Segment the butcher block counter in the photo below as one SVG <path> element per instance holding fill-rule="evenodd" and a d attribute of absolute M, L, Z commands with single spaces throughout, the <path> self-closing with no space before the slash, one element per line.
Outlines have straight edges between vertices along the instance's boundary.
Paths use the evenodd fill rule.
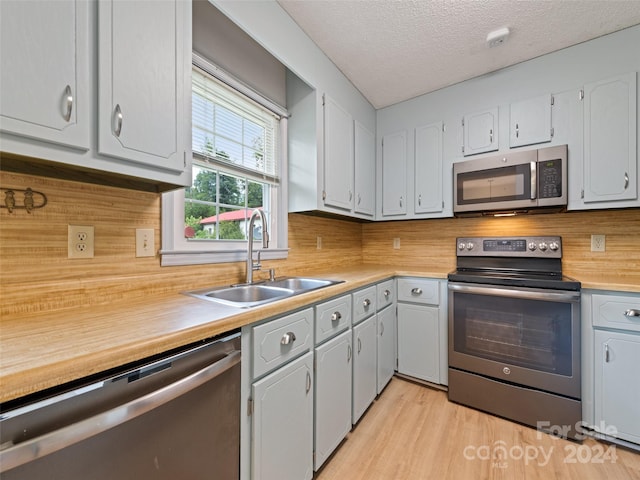
<path fill-rule="evenodd" d="M 99 308 L 87 307 L 15 318 L 3 318 L 0 329 L 0 403 L 53 387 L 217 335 L 265 319 L 278 316 L 285 313 L 399 274 L 437 278 L 446 278 L 446 272 L 408 271 L 399 272 L 391 268 L 367 265 L 324 274 L 316 274 L 312 277 L 344 281 L 341 283 L 253 308 L 235 308 L 178 293 L 136 300 L 116 305 L 104 305 Z"/>
<path fill-rule="evenodd" d="M 3 318 L 0 327 L 0 402 L 5 402 L 196 342 L 203 340 L 258 321 L 279 316 L 285 313 L 394 276 L 411 276 L 446 279 L 448 271 L 413 269 L 409 267 L 364 265 L 341 270 L 334 269 L 329 273 L 311 276 L 344 282 L 254 308 L 235 308 L 178 293 L 97 307 L 79 307 L 75 309 L 10 318 Z M 581 279 L 583 288 L 640 292 L 640 285 L 627 283 L 616 278 Z"/>

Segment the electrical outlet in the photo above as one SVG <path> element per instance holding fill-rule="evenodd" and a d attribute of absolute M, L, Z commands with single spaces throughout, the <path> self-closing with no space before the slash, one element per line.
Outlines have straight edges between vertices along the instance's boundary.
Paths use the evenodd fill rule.
<path fill-rule="evenodd" d="M 155 256 L 155 246 L 154 229 L 136 229 L 136 257 L 146 257 Z"/>
<path fill-rule="evenodd" d="M 400 249 L 400 238 L 394 238 L 393 241 L 393 249 Z"/>
<path fill-rule="evenodd" d="M 604 252 L 605 250 L 605 235 L 591 235 L 591 251 L 594 252 Z"/>
<path fill-rule="evenodd" d="M 83 258 L 94 258 L 94 227 L 90 226 L 68 225 L 68 258 L 72 259 Z"/>
<path fill-rule="evenodd" d="M 317 236 L 317 248 L 318 250 L 322 249 L 322 238 L 321 236 Z"/>

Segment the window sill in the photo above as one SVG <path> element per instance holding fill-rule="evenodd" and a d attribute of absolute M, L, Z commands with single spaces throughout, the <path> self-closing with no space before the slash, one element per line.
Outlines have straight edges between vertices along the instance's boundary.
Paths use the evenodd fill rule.
<path fill-rule="evenodd" d="M 191 265 L 210 264 L 240 262 L 246 261 L 247 257 L 247 249 L 240 250 L 197 251 L 160 251 L 161 261 L 161 266 L 174 266 Z M 270 248 L 268 249 L 258 249 L 261 253 L 261 260 L 267 260 L 286 259 L 288 256 L 288 249 L 282 249 Z"/>

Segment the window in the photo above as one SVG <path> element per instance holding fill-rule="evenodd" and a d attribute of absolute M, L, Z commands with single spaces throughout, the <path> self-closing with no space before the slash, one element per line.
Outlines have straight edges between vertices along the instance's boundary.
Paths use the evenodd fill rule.
<path fill-rule="evenodd" d="M 192 75 L 192 124 L 193 178 L 191 187 L 163 195 L 163 238 L 162 265 L 172 265 L 237 261 L 245 259 L 249 219 L 255 209 L 262 209 L 267 216 L 270 246 L 261 256 L 265 259 L 286 257 L 286 175 L 282 176 L 285 155 L 283 146 L 286 133 L 286 116 L 283 111 L 196 55 Z M 254 224 L 254 239 L 261 240 L 265 226 L 261 225 L 258 217 Z"/>

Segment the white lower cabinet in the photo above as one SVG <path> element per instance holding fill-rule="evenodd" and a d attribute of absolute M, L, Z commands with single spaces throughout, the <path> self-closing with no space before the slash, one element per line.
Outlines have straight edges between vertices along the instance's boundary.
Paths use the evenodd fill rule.
<path fill-rule="evenodd" d="M 312 457 L 313 453 L 313 353 L 309 352 L 303 356 L 279 369 L 253 384 L 252 393 L 254 408 L 252 419 L 252 447 L 251 458 L 253 479 L 266 480 L 307 480 L 313 477 Z"/>
<path fill-rule="evenodd" d="M 345 437 L 351 428 L 351 418 L 352 360 L 353 356 L 352 347 L 352 330 L 347 330 L 338 336 L 323 344 L 315 349 L 315 360 L 316 364 L 315 377 L 315 442 L 314 469 L 318 470 Z"/>
<path fill-rule="evenodd" d="M 627 333 L 596 330 L 595 335 L 595 413 L 596 429 L 604 433 L 621 439 L 640 444 L 640 378 L 638 374 L 638 365 L 640 365 L 640 335 Z"/>
<path fill-rule="evenodd" d="M 356 424 L 366 410 L 376 397 L 377 391 L 377 317 L 374 315 L 353 327 L 353 394 L 352 423 Z"/>
<path fill-rule="evenodd" d="M 394 373 L 396 364 L 396 310 L 395 305 L 392 305 L 377 313 L 377 393 L 380 394 L 384 388 L 391 379 Z"/>
<path fill-rule="evenodd" d="M 438 331 L 439 307 L 398 303 L 398 372 L 407 375 L 434 383 L 440 383 L 439 372 L 439 347 L 438 342 L 439 336 Z"/>

